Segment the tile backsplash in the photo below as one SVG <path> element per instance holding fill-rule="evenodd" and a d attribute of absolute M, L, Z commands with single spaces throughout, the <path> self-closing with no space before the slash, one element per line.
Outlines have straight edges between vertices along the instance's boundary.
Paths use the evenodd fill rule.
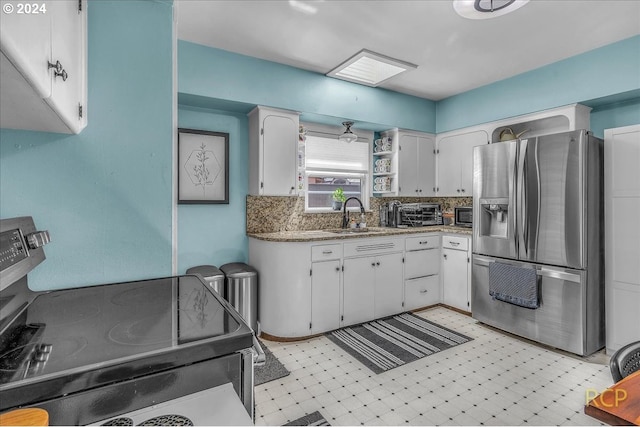
<path fill-rule="evenodd" d="M 254 196 L 248 195 L 246 201 L 246 215 L 247 233 L 264 233 L 284 231 L 299 231 L 340 228 L 342 219 L 342 212 L 320 213 L 306 213 L 304 197 L 276 196 Z M 366 221 L 369 226 L 379 226 L 379 206 L 387 201 L 397 200 L 403 203 L 439 203 L 445 212 L 453 211 L 456 206 L 471 206 L 472 197 L 453 197 L 443 198 L 433 197 L 421 198 L 395 197 L 379 198 L 371 197 L 370 202 L 370 209 L 366 214 Z"/>

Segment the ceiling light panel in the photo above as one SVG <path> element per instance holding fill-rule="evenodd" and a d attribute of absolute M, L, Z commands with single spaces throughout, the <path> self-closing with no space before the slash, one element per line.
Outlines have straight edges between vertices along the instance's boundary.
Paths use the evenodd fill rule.
<path fill-rule="evenodd" d="M 363 49 L 358 53 L 325 75 L 349 81 L 374 87 L 379 85 L 392 77 L 410 69 L 416 69 L 417 65 L 398 60 Z"/>

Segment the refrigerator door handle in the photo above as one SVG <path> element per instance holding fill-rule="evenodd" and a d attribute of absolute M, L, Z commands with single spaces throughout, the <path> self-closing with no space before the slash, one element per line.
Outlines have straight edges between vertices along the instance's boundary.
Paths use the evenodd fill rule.
<path fill-rule="evenodd" d="M 569 281 L 577 283 L 581 283 L 581 279 L 580 275 L 575 274 L 562 271 L 549 269 L 545 268 L 541 268 L 537 270 L 537 275 L 540 276 L 552 278 L 560 280 Z"/>
<path fill-rule="evenodd" d="M 485 266 L 489 266 L 490 263 L 495 262 L 495 259 L 479 256 L 474 254 L 473 259 L 473 263 L 478 265 Z"/>
<path fill-rule="evenodd" d="M 525 169 L 526 165 L 526 157 L 528 146 L 528 140 L 522 140 L 518 158 L 516 183 L 517 187 L 516 192 L 518 196 L 516 203 L 517 207 L 516 222 L 516 230 L 515 234 L 518 250 L 518 258 L 522 259 L 527 257 L 528 253 L 528 249 L 525 238 L 525 230 L 527 226 L 527 222 L 525 220 L 527 214 L 526 187 L 526 173 Z"/>
<path fill-rule="evenodd" d="M 530 216 L 527 227 L 526 240 L 527 249 L 531 251 L 531 256 L 536 257 L 537 255 L 538 238 L 541 209 L 541 189 L 540 166 L 539 158 L 538 141 L 536 139 L 532 148 L 534 151 L 534 167 L 536 175 L 535 178 L 535 197 L 534 201 L 535 217 Z"/>
<path fill-rule="evenodd" d="M 509 208 L 513 210 L 510 215 L 513 245 L 512 257 L 513 255 L 517 260 L 519 251 L 518 230 L 517 228 L 518 224 L 518 219 L 517 206 L 519 206 L 518 197 L 519 192 L 518 187 L 518 175 L 519 167 L 518 163 L 519 157 L 519 141 L 516 141 L 510 157 L 510 162 L 513 168 L 511 175 L 510 191 L 511 191 L 509 203 Z"/>

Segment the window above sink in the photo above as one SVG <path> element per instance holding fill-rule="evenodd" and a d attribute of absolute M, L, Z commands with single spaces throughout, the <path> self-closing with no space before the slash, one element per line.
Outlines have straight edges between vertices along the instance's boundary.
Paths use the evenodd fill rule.
<path fill-rule="evenodd" d="M 362 201 L 365 209 L 369 210 L 369 183 L 371 168 L 371 158 L 370 151 L 372 132 L 358 132 L 359 137 L 357 141 L 349 143 L 337 140 L 340 130 L 336 128 L 332 133 L 327 131 L 326 127 L 322 127 L 318 131 L 314 125 L 310 125 L 312 129 L 306 128 L 306 136 L 303 143 L 305 149 L 300 151 L 300 164 L 304 164 L 303 176 L 305 201 L 305 211 L 311 213 L 336 212 L 332 209 L 333 193 L 336 189 L 341 188 L 346 198 L 356 197 Z M 348 210 L 360 210 L 356 203 L 348 206 Z"/>

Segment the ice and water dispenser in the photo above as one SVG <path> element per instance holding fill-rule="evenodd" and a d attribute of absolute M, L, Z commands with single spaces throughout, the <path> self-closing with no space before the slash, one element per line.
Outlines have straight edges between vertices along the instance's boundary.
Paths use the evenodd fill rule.
<path fill-rule="evenodd" d="M 508 238 L 508 227 L 510 211 L 509 210 L 509 198 L 499 199 L 479 199 L 479 217 L 477 223 L 479 235 L 481 236 L 501 238 Z"/>

